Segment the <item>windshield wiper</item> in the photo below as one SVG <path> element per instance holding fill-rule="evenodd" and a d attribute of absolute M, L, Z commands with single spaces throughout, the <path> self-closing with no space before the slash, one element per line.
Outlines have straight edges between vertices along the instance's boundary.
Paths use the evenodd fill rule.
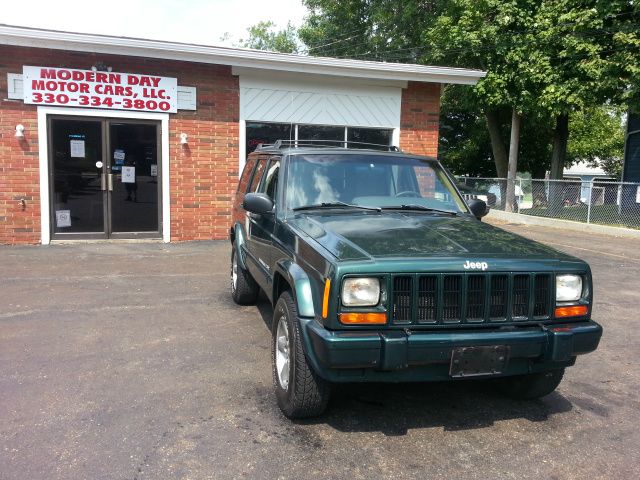
<path fill-rule="evenodd" d="M 375 211 L 380 212 L 382 208 L 376 207 L 370 207 L 352 204 L 347 203 L 338 201 L 332 202 L 324 202 L 316 204 L 312 204 L 298 207 L 291 209 L 294 211 L 298 211 L 315 209 L 330 208 L 351 208 L 367 210 Z"/>
<path fill-rule="evenodd" d="M 424 211 L 454 215 L 454 216 L 458 214 L 458 212 L 447 210 L 432 208 L 417 204 L 404 204 L 397 206 L 391 206 L 381 207 L 384 209 L 390 209 L 411 210 Z"/>

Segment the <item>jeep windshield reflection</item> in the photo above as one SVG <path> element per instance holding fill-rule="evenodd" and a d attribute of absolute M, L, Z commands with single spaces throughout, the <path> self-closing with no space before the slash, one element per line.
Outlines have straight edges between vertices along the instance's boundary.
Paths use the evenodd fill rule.
<path fill-rule="evenodd" d="M 423 159 L 399 155 L 352 154 L 346 155 L 330 154 L 291 155 L 287 174 L 285 203 L 288 211 L 333 207 L 338 208 L 348 208 L 403 209 L 453 214 L 467 212 L 467 208 L 446 174 L 437 162 Z"/>

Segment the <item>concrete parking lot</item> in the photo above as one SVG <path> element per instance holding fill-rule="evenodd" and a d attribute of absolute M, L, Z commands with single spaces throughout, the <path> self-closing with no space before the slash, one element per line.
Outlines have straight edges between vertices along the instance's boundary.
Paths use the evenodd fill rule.
<path fill-rule="evenodd" d="M 91 244 L 30 247 L 0 247 L 0 479 L 71 479 L 364 478 L 638 478 L 640 471 L 640 324 L 636 309 L 639 304 L 640 241 L 503 224 L 503 227 L 590 261 L 595 279 L 594 317 L 606 330 L 599 351 L 578 359 L 555 394 L 531 403 L 506 400 L 481 383 L 410 385 L 352 385 L 339 388 L 326 415 L 311 421 L 291 422 L 281 415 L 272 396 L 270 361 L 269 306 L 263 301 L 257 308 L 234 306 L 228 292 L 229 245 L 225 242 L 173 244 Z"/>

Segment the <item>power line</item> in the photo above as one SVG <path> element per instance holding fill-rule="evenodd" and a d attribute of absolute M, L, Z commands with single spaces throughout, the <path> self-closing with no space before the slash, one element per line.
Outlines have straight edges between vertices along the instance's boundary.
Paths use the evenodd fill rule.
<path fill-rule="evenodd" d="M 342 40 L 337 40 L 323 45 L 319 45 L 315 47 L 308 48 L 307 51 L 315 50 L 321 48 L 329 46 L 338 43 L 344 42 L 358 37 L 360 35 L 354 35 L 356 36 L 349 37 Z"/>
<path fill-rule="evenodd" d="M 318 48 L 320 48 L 326 44 L 319 43 L 309 44 L 304 43 L 305 50 L 310 50 Z M 346 40 L 344 39 L 345 35 L 340 35 L 336 37 L 334 37 L 340 41 Z M 352 33 L 354 32 L 349 32 Z"/>
<path fill-rule="evenodd" d="M 584 52 L 580 54 L 566 55 L 556 55 L 552 57 L 561 61 L 566 60 L 585 58 L 585 59 L 593 55 L 593 53 Z M 605 49 L 594 53 L 600 57 L 599 60 L 608 60 L 601 57 L 601 56 L 617 52 L 630 50 L 628 46 L 620 46 L 620 47 Z M 392 63 L 398 63 L 402 60 L 410 58 L 406 56 L 391 56 L 383 58 L 384 61 L 395 60 L 398 62 L 389 62 Z"/>
<path fill-rule="evenodd" d="M 359 26 L 359 28 L 341 34 L 334 37 L 334 40 L 328 43 L 323 44 L 319 43 L 305 45 L 307 48 L 307 50 L 311 50 L 324 47 L 324 46 L 329 45 L 340 42 L 346 41 L 359 35 L 347 38 L 343 38 L 349 36 L 357 32 L 361 32 L 363 28 Z M 360 34 L 363 36 L 366 34 Z"/>
<path fill-rule="evenodd" d="M 338 58 L 355 58 L 371 56 L 378 57 L 382 57 L 386 54 L 397 54 L 401 52 L 414 53 L 418 54 L 429 51 L 429 47 L 421 45 L 398 49 L 381 50 L 377 50 L 360 53 L 355 53 L 350 55 L 336 56 Z M 513 42 L 502 44 L 496 44 L 498 45 L 473 47 L 464 47 L 442 50 L 442 55 L 460 53 L 477 53 L 491 51 L 495 51 L 499 48 L 506 46 L 507 47 L 514 46 Z M 617 33 L 633 33 L 637 31 L 636 29 L 629 31 L 620 29 L 614 30 L 597 30 L 593 29 L 591 33 L 583 32 L 571 34 L 571 36 L 578 36 L 584 38 L 590 38 L 609 34 L 613 35 Z M 544 44 L 546 40 L 539 40 L 541 41 L 521 42 L 515 46 L 537 44 Z M 638 27 L 640 24 L 628 24 L 625 26 Z M 412 55 L 405 55 L 401 58 L 408 58 Z"/>
<path fill-rule="evenodd" d="M 368 59 L 373 60 L 388 62 L 395 61 L 395 63 L 402 61 L 416 62 L 416 57 L 405 54 L 391 55 L 382 55 L 370 54 L 372 55 L 367 55 Z M 556 55 L 551 55 L 551 56 L 560 58 L 565 59 L 578 58 L 583 56 L 586 57 L 593 55 L 600 55 L 609 51 L 611 49 L 605 49 L 593 53 L 589 53 L 585 52 L 580 54 L 564 55 L 559 53 Z M 617 49 L 621 50 L 628 49 L 628 46 L 622 46 Z"/>

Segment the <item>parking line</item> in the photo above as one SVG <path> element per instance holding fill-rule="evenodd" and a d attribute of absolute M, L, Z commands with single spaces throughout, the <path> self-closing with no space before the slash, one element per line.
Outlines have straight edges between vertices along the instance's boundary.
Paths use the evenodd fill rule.
<path fill-rule="evenodd" d="M 576 249 L 598 254 L 605 255 L 631 261 L 633 262 L 640 263 L 640 259 L 638 258 L 631 257 L 600 251 L 590 249 L 582 247 L 578 247 L 576 246 L 557 243 L 553 242 L 543 241 L 541 242 L 551 245 L 560 246 L 572 249 Z"/>

